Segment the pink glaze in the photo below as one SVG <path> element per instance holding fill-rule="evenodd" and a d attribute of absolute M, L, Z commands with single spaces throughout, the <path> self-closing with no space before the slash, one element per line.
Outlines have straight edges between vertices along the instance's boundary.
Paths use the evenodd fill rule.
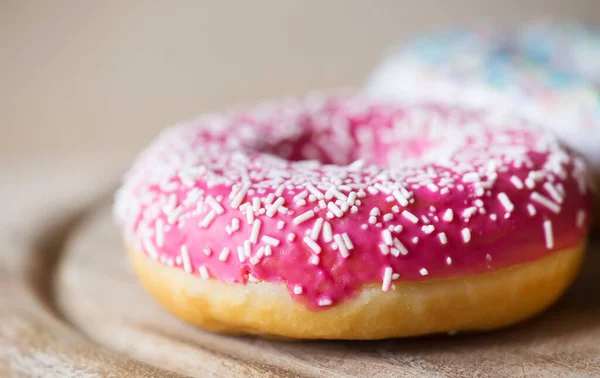
<path fill-rule="evenodd" d="M 514 116 L 469 111 L 454 107 L 430 105 L 410 106 L 375 104 L 359 97 L 313 96 L 305 100 L 274 103 L 221 116 L 209 116 L 166 130 L 138 159 L 117 195 L 115 211 L 124 228 L 127 244 L 168 266 L 175 266 L 191 274 L 232 283 L 262 281 L 286 284 L 292 297 L 313 309 L 333 305 L 353 296 L 365 284 L 379 283 L 386 292 L 394 282 L 472 275 L 542 258 L 556 251 L 575 246 L 585 237 L 589 224 L 591 198 L 583 160 L 561 146 L 552 136 Z"/>

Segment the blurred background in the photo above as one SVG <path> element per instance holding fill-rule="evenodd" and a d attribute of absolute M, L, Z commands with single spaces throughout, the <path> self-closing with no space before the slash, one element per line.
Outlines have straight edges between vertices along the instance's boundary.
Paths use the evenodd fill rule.
<path fill-rule="evenodd" d="M 149 1 L 22 1 L 2 0 L 0 6 L 0 162 L 7 163 L 29 157 L 49 157 L 69 152 L 139 150 L 164 126 L 202 113 L 256 102 L 262 99 L 302 94 L 315 88 L 359 87 L 387 47 L 415 34 L 453 25 L 512 24 L 548 17 L 600 22 L 600 0 L 423 0 L 417 1 L 361 0 Z"/>

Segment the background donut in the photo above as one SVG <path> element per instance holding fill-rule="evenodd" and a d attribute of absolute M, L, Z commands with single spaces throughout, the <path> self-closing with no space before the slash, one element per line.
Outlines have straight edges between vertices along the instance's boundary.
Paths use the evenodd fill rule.
<path fill-rule="evenodd" d="M 599 60 L 594 60 L 599 50 L 593 47 L 598 43 L 598 34 L 596 30 L 572 26 L 545 26 L 541 24 L 522 29 L 508 30 L 449 30 L 415 39 L 389 53 L 377 66 L 367 81 L 365 90 L 370 95 L 378 98 L 414 101 L 433 100 L 485 108 L 492 106 L 501 107 L 510 112 L 518 112 L 549 128 L 568 144 L 585 156 L 598 180 L 600 176 L 600 103 L 598 89 L 594 83 L 598 74 Z"/>

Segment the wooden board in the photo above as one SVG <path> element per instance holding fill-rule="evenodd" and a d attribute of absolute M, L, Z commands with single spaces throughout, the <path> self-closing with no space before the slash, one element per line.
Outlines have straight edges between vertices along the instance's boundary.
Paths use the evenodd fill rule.
<path fill-rule="evenodd" d="M 600 376 L 600 258 L 600 241 L 593 241 L 582 275 L 560 302 L 543 315 L 513 328 L 484 334 L 430 337 L 372 342 L 297 342 L 266 340 L 254 337 L 228 337 L 201 331 L 176 320 L 156 305 L 136 283 L 123 254 L 118 230 L 114 224 L 109 210 L 110 196 L 119 173 L 130 157 L 120 157 L 111 162 L 105 155 L 90 158 L 68 157 L 61 163 L 55 161 L 1 169 L 2 173 L 12 179 L 0 188 L 3 209 L 0 218 L 0 376 L 71 377 L 104 377 L 221 376 L 234 377 L 293 376 L 326 377 L 347 376 L 417 377 L 430 376 Z M 43 183 L 44 193 L 40 195 L 39 188 Z"/>
<path fill-rule="evenodd" d="M 490 373 L 506 376 L 533 375 L 558 376 L 568 374 L 600 374 L 600 297 L 597 292 L 600 281 L 600 254 L 591 252 L 584 274 L 567 296 L 546 314 L 517 327 L 503 331 L 477 335 L 427 337 L 418 339 L 375 342 L 302 342 L 276 341 L 253 337 L 232 337 L 216 335 L 190 327 L 172 317 L 156 305 L 137 284 L 123 253 L 118 231 L 107 205 L 94 212 L 79 226 L 66 247 L 58 274 L 57 297 L 60 309 L 73 324 L 97 342 L 117 351 L 150 364 L 191 376 L 204 377 L 211 375 L 231 376 L 459 376 Z"/>

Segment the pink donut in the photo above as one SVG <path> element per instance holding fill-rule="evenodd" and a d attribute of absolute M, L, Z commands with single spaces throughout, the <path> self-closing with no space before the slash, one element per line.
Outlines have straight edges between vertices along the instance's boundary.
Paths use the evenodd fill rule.
<path fill-rule="evenodd" d="M 207 329 L 233 333 L 252 333 L 297 338 L 375 339 L 460 330 L 494 329 L 530 317 L 556 300 L 577 273 L 589 226 L 591 197 L 584 160 L 560 144 L 553 136 L 519 118 L 434 104 L 409 105 L 374 103 L 357 96 L 312 96 L 302 101 L 288 100 L 217 116 L 210 115 L 166 130 L 137 160 L 117 194 L 115 208 L 133 264 L 142 283 L 159 302 L 182 319 Z"/>

